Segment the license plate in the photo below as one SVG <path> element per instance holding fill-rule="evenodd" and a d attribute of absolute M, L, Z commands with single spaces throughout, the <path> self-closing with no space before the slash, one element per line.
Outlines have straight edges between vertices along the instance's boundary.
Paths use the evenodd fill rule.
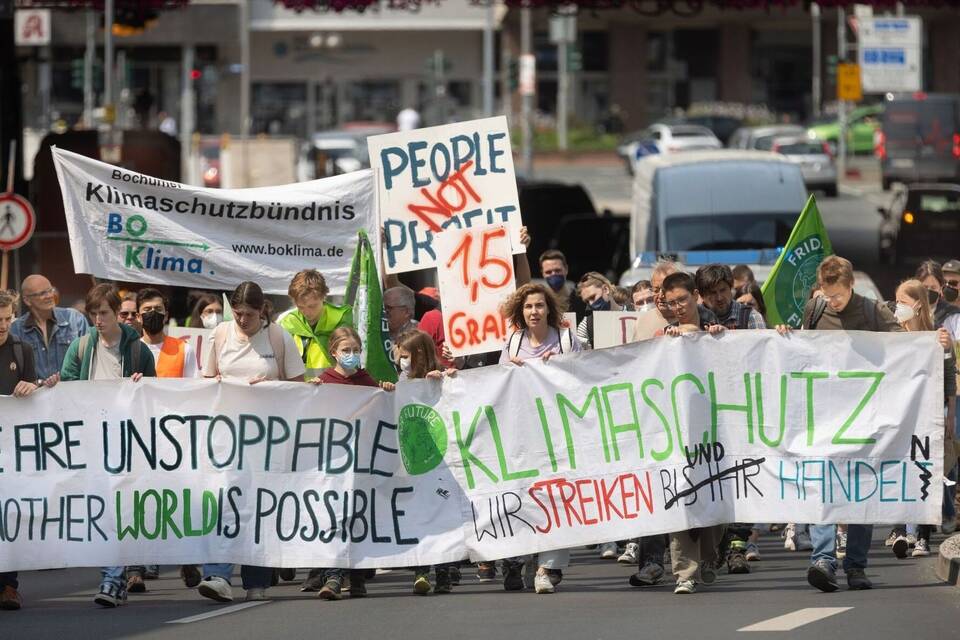
<path fill-rule="evenodd" d="M 908 158 L 906 159 L 893 159 L 891 163 L 894 168 L 910 168 L 914 167 L 914 160 Z"/>

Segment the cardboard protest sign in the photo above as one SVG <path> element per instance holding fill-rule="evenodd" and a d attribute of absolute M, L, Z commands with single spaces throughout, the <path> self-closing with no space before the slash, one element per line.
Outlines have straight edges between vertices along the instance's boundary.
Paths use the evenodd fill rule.
<path fill-rule="evenodd" d="M 377 187 L 377 207 L 384 234 L 383 247 L 386 274 L 436 267 L 438 262 L 435 238 L 445 230 L 504 224 L 508 227 L 514 252 L 522 253 L 524 248 L 520 241 L 521 217 L 510 141 L 506 118 L 502 116 L 453 124 L 369 137 L 368 146 Z"/>
<path fill-rule="evenodd" d="M 372 171 L 363 171 L 297 184 L 246 189 L 209 189 L 158 179 L 53 147 L 53 155 L 63 199 L 75 271 L 113 280 L 224 290 L 232 290 L 240 281 L 255 280 L 267 293 L 285 294 L 293 273 L 311 266 L 324 274 L 332 295 L 343 294 L 360 229 L 373 238 L 379 238 L 372 189 Z"/>
<path fill-rule="evenodd" d="M 168 327 L 167 334 L 171 337 L 180 339 L 191 345 L 197 358 L 198 370 L 202 371 L 210 350 L 213 345 L 211 337 L 213 330 L 204 328 L 182 327 Z"/>
<path fill-rule="evenodd" d="M 715 336 L 692 334 L 502 366 L 465 371 L 450 379 L 400 382 L 395 393 L 362 387 L 271 382 L 255 385 L 187 379 L 63 383 L 25 398 L 0 397 L 0 565 L 10 571 L 76 566 L 198 563 L 211 560 L 266 566 L 387 567 L 435 565 L 469 557 L 487 560 L 732 522 L 940 523 L 943 486 L 943 352 L 933 333 L 798 332 L 785 339 L 772 331 L 734 331 Z"/>
<path fill-rule="evenodd" d="M 500 306 L 515 289 L 515 276 L 508 230 L 503 225 L 484 228 L 451 229 L 436 237 L 435 245 L 439 260 L 438 276 L 443 307 L 444 328 L 447 344 L 455 357 L 500 350 L 507 339 L 507 321 L 500 313 Z"/>
<path fill-rule="evenodd" d="M 598 349 L 621 345 L 636 341 L 653 337 L 656 332 L 666 326 L 666 322 L 655 308 L 645 311 L 593 311 L 594 324 L 593 347 Z"/>

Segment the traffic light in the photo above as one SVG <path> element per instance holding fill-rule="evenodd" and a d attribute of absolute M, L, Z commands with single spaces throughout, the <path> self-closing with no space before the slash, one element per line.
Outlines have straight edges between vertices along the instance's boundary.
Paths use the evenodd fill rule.
<path fill-rule="evenodd" d="M 84 86 L 84 60 L 80 58 L 71 61 L 71 80 L 70 84 L 72 89 L 78 90 L 82 90 Z"/>
<path fill-rule="evenodd" d="M 837 67 L 839 59 L 837 55 L 830 55 L 826 57 L 826 66 L 827 76 L 832 79 L 836 78 L 837 71 Z"/>

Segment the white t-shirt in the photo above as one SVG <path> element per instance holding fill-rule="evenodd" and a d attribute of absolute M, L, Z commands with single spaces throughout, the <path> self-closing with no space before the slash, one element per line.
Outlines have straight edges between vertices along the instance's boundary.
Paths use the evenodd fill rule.
<path fill-rule="evenodd" d="M 184 357 L 183 378 L 197 378 L 201 377 L 195 352 L 189 343 L 185 343 Z M 153 355 L 155 364 L 158 362 L 163 343 L 153 344 L 145 342 Z"/>
<path fill-rule="evenodd" d="M 415 109 L 407 107 L 399 112 L 397 118 L 397 127 L 399 131 L 407 131 L 417 129 L 420 127 L 421 119 L 420 115 Z"/>
<path fill-rule="evenodd" d="M 106 346 L 98 337 L 94 357 L 93 370 L 91 380 L 116 380 L 122 378 L 122 366 L 119 342 L 110 347 Z"/>
<path fill-rule="evenodd" d="M 268 328 L 264 327 L 253 336 L 249 338 L 241 332 L 233 320 L 222 324 L 219 330 L 224 331 L 226 336 L 222 350 L 219 354 L 212 348 L 204 365 L 203 374 L 208 377 L 216 376 L 218 372 L 225 378 L 237 378 L 245 381 L 261 376 L 269 380 L 287 380 L 303 375 L 306 370 L 298 353 L 296 345 L 289 333 L 282 329 L 276 333 L 282 336 L 285 347 L 284 365 L 286 370 L 281 377 L 278 373 L 277 361 L 268 334 Z"/>

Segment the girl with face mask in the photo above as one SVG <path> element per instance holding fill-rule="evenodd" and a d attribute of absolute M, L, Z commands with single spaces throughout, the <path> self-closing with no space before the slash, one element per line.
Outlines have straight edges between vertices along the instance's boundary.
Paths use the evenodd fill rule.
<path fill-rule="evenodd" d="M 191 314 L 187 321 L 186 326 L 194 328 L 201 328 L 213 329 L 224 320 L 223 307 L 220 296 L 208 293 L 204 293 L 198 297 Z"/>
<path fill-rule="evenodd" d="M 898 288 L 896 294 L 896 306 L 894 314 L 897 320 L 906 331 L 935 331 L 928 291 L 926 284 L 914 279 L 903 282 Z M 939 342 L 944 349 L 944 387 L 946 414 L 944 446 L 945 456 L 944 471 L 945 475 L 952 464 L 948 462 L 954 449 L 953 417 L 955 409 L 956 379 L 955 359 L 951 347 L 950 337 L 945 329 L 941 328 L 937 330 Z M 897 558 L 904 558 L 908 555 L 911 542 L 915 542 L 912 557 L 922 557 L 930 555 L 930 535 L 933 530 L 933 525 L 908 525 L 904 527 L 895 527 L 888 538 L 888 542 Z"/>
<path fill-rule="evenodd" d="M 631 305 L 619 303 L 615 297 L 615 286 L 604 276 L 597 272 L 588 272 L 579 281 L 577 291 L 587 308 L 587 315 L 579 324 L 577 328 L 577 337 L 583 348 L 593 348 L 593 326 L 592 311 L 612 311 L 633 310 Z"/>

